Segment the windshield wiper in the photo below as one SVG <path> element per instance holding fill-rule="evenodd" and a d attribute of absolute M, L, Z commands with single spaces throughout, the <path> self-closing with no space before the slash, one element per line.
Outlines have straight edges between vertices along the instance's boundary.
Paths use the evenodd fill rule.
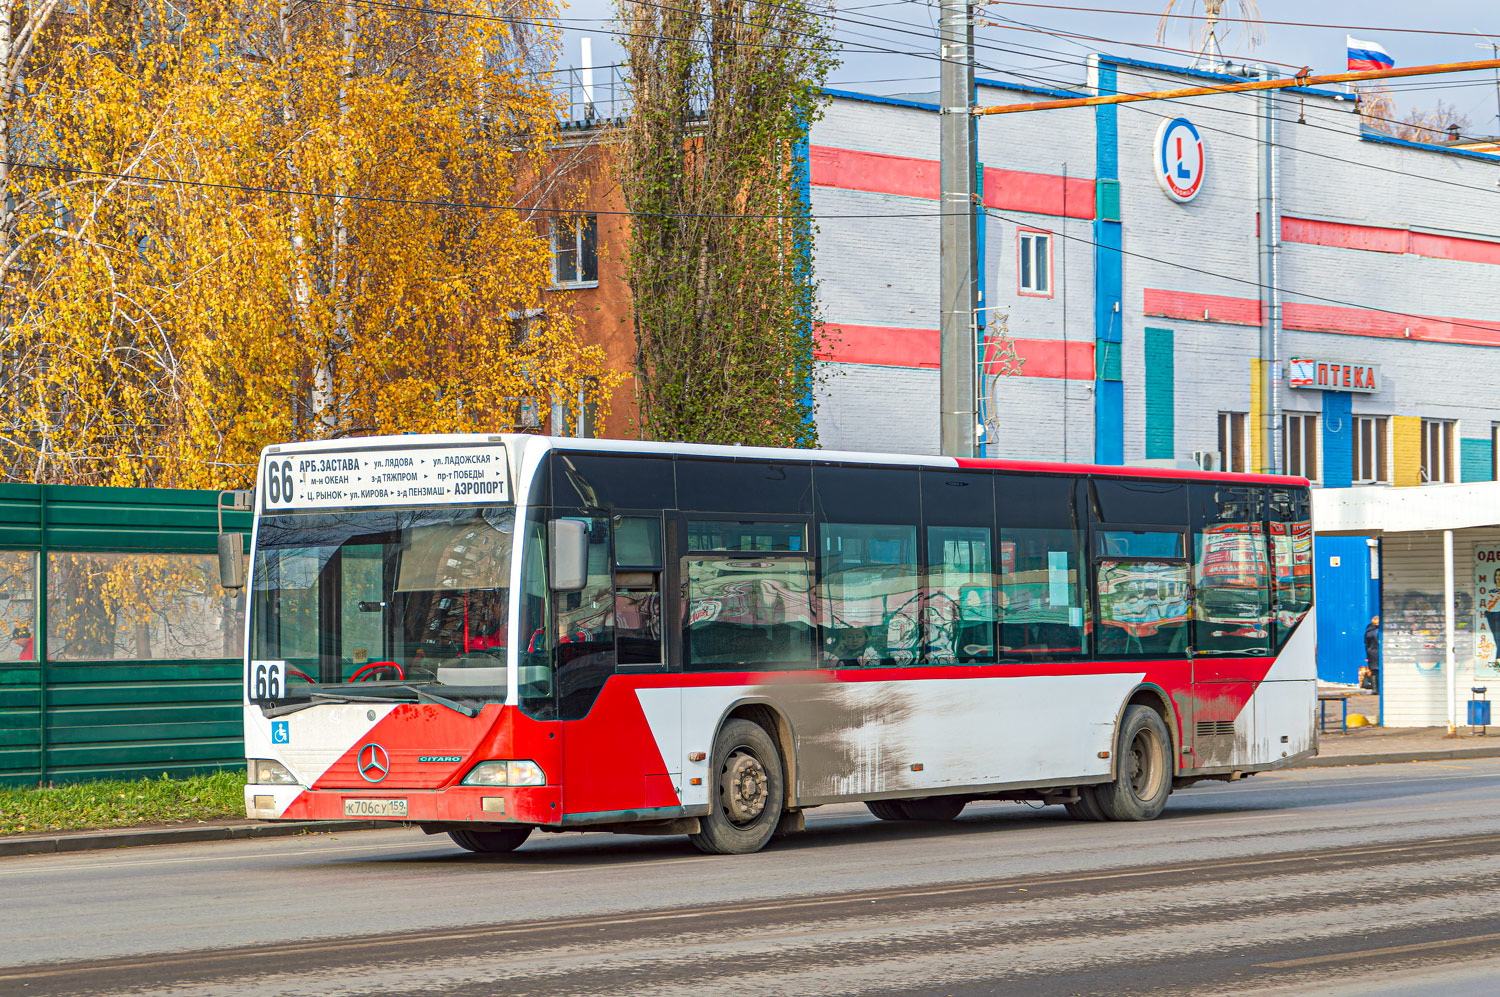
<path fill-rule="evenodd" d="M 468 717 L 477 717 L 482 711 L 482 707 L 443 697 L 414 686 L 403 685 L 388 688 L 388 693 L 405 693 L 409 696 L 387 695 L 368 690 L 360 693 L 325 691 L 312 691 L 307 702 L 286 703 L 263 710 L 266 717 L 273 717 L 294 713 L 317 705 L 341 703 L 372 703 L 411 702 L 428 703 L 445 707 Z"/>

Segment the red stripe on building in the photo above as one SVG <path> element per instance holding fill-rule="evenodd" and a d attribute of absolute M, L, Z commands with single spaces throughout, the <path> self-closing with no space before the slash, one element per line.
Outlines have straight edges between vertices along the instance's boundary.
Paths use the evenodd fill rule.
<path fill-rule="evenodd" d="M 827 361 L 913 368 L 939 369 L 940 365 L 939 332 L 934 330 L 838 324 L 824 326 L 818 358 Z M 1018 376 L 1094 380 L 1094 344 L 1090 341 L 1071 341 L 1031 339 L 1015 339 L 1017 357 L 1023 360 Z M 996 360 L 992 346 L 990 360 Z"/>
<path fill-rule="evenodd" d="M 809 152 L 811 185 L 931 199 L 936 200 L 940 195 L 940 173 L 937 161 L 811 145 Z"/>
<path fill-rule="evenodd" d="M 1436 259 L 1500 265 L 1500 243 L 1477 239 L 1429 234 L 1400 229 L 1282 217 L 1282 237 L 1284 242 L 1393 254 L 1411 254 Z"/>
<path fill-rule="evenodd" d="M 1500 322 L 1481 320 L 1398 314 L 1357 308 L 1301 302 L 1285 302 L 1283 306 L 1283 327 L 1288 330 L 1466 345 L 1500 346 Z M 1260 303 L 1254 299 L 1244 299 L 1156 289 L 1146 289 L 1144 315 L 1190 321 L 1252 326 L 1260 325 Z"/>
<path fill-rule="evenodd" d="M 940 197 L 940 169 L 938 161 L 813 145 L 809 151 L 810 181 L 813 186 L 862 191 L 935 200 Z M 984 205 L 997 209 L 1063 217 L 1093 219 L 1095 210 L 1094 183 L 1091 179 L 987 168 L 984 181 Z"/>
<path fill-rule="evenodd" d="M 1144 315 L 1200 322 L 1208 321 L 1223 324 L 1257 326 L 1261 325 L 1260 302 L 1256 300 L 1147 288 L 1144 293 Z"/>
<path fill-rule="evenodd" d="M 983 201 L 986 206 L 998 209 L 1080 219 L 1093 219 L 1095 215 L 1095 182 L 1090 179 L 990 168 L 984 169 Z"/>

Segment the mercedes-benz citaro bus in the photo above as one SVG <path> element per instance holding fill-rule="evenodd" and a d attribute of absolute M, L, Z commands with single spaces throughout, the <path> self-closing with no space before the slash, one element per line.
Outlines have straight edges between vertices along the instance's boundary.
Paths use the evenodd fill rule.
<path fill-rule="evenodd" d="M 858 801 L 884 821 L 949 821 L 974 799 L 1061 805 L 1077 820 L 1148 820 L 1160 814 L 1174 788 L 1282 767 L 1316 753 L 1310 490 L 1302 478 L 1137 468 L 537 437 L 408 435 L 270 446 L 260 464 L 249 584 L 245 705 L 248 816 L 267 820 L 362 819 L 415 823 L 477 853 L 511 851 L 536 830 L 685 834 L 706 853 L 747 853 L 800 826 L 805 808 Z"/>

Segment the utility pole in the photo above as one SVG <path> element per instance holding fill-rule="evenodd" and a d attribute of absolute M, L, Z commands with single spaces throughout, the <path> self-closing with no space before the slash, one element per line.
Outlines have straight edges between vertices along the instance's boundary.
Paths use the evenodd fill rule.
<path fill-rule="evenodd" d="M 976 120 L 972 112 L 974 88 L 974 25 L 968 0 L 942 0 L 939 30 L 941 48 L 940 179 L 941 184 L 940 253 L 940 439 L 942 455 L 973 456 L 976 448 L 975 382 L 977 373 L 975 310 L 977 282 L 976 173 Z"/>

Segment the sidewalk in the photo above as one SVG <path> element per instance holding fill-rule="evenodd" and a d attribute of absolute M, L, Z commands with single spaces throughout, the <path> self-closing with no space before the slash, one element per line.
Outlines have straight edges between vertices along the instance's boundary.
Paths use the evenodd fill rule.
<path fill-rule="evenodd" d="M 163 825 L 0 836 L 0 857 L 119 848 L 146 845 L 289 836 L 313 833 L 326 833 L 406 826 L 387 822 L 363 821 L 308 821 L 269 823 L 245 820 L 201 821 L 185 825 Z"/>
<path fill-rule="evenodd" d="M 1400 728 L 1366 727 L 1349 729 L 1347 733 L 1340 733 L 1340 708 L 1337 702 L 1329 702 L 1326 706 L 1327 725 L 1319 734 L 1319 755 L 1296 767 L 1323 767 L 1468 758 L 1500 757 L 1500 726 L 1490 727 L 1488 736 L 1474 736 L 1472 727 L 1460 727 L 1458 737 L 1448 738 L 1446 727 Z M 1348 714 L 1363 714 L 1373 723 L 1378 719 L 1378 698 L 1365 693 L 1348 699 Z"/>

